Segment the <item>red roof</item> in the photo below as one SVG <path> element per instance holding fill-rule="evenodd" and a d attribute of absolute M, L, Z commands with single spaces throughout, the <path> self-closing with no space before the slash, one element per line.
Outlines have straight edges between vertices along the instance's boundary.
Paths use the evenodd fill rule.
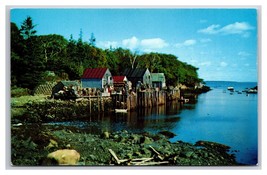
<path fill-rule="evenodd" d="M 102 79 L 105 74 L 107 70 L 107 68 L 89 68 L 85 69 L 85 70 L 83 74 L 82 79 Z"/>
<path fill-rule="evenodd" d="M 116 83 L 123 82 L 125 78 L 125 76 L 113 76 L 113 82 Z"/>

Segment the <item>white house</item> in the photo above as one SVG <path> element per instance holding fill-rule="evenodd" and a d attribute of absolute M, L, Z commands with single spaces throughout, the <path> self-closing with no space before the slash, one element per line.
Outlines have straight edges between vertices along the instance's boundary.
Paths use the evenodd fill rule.
<path fill-rule="evenodd" d="M 111 86 L 113 86 L 113 81 L 111 73 L 108 68 L 86 68 L 81 78 L 82 89 L 83 88 L 96 88 L 105 89 Z"/>

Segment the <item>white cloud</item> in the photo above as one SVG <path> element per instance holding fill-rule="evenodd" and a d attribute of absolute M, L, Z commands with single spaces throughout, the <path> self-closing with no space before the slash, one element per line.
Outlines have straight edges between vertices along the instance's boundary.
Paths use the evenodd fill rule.
<path fill-rule="evenodd" d="M 211 62 L 209 61 L 205 61 L 207 62 L 202 62 L 197 65 L 201 66 L 210 66 L 211 64 Z"/>
<path fill-rule="evenodd" d="M 245 31 L 253 29 L 254 28 L 247 23 L 245 22 L 235 22 L 235 23 L 227 25 L 220 29 L 221 32 L 227 34 L 243 34 Z"/>
<path fill-rule="evenodd" d="M 196 40 L 191 39 L 189 40 L 184 41 L 184 43 L 182 43 L 186 46 L 196 45 L 194 44 L 196 44 Z"/>
<path fill-rule="evenodd" d="M 185 40 L 184 42 L 175 44 L 175 47 L 177 47 L 190 46 L 194 45 L 198 42 L 197 41 L 193 39 L 188 39 L 190 40 Z"/>
<path fill-rule="evenodd" d="M 232 34 L 236 34 L 240 35 L 244 37 L 248 37 L 249 35 L 249 30 L 253 30 L 255 28 L 248 23 L 246 22 L 234 22 L 236 23 L 226 25 L 226 26 L 221 27 L 220 25 L 216 24 L 214 24 L 206 28 L 198 30 L 199 33 L 210 34 L 223 34 L 227 35 Z"/>
<path fill-rule="evenodd" d="M 134 36 L 132 38 L 126 39 L 123 40 L 122 43 L 123 46 L 131 50 L 136 49 L 137 48 L 139 44 L 139 40 Z"/>
<path fill-rule="evenodd" d="M 142 48 L 147 49 L 160 49 L 168 46 L 168 42 L 167 44 L 163 39 L 159 38 L 153 38 L 149 39 L 145 39 L 141 40 L 140 45 Z"/>
<path fill-rule="evenodd" d="M 202 29 L 198 30 L 199 33 L 212 34 L 214 34 L 218 33 L 219 29 L 217 29 L 221 26 L 220 25 L 216 25 L 214 24 L 204 29 Z"/>
<path fill-rule="evenodd" d="M 106 48 L 107 49 L 111 47 L 113 48 L 117 48 L 119 44 L 119 43 L 115 41 L 101 41 L 97 43 L 99 47 Z"/>
<path fill-rule="evenodd" d="M 111 45 L 114 48 L 121 47 L 126 48 L 132 50 L 132 51 L 137 50 L 145 52 L 151 52 L 156 51 L 159 49 L 161 49 L 169 46 L 169 44 L 164 40 L 160 38 L 156 38 L 144 39 L 141 40 L 139 39 L 135 36 L 133 36 L 133 37 L 125 39 L 124 38 L 121 42 L 113 41 L 102 41 L 98 42 L 98 46 L 104 48 L 110 48 Z M 191 43 L 186 43 L 189 44 Z"/>
<path fill-rule="evenodd" d="M 226 67 L 228 64 L 225 62 L 220 62 L 220 66 L 222 67 Z"/>
<path fill-rule="evenodd" d="M 212 41 L 212 40 L 208 38 L 207 38 L 200 39 L 200 42 L 203 43 L 207 43 Z"/>

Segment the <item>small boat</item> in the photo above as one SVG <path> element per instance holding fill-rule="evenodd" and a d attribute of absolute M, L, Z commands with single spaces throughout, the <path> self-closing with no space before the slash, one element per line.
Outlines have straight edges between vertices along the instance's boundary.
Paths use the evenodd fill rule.
<path fill-rule="evenodd" d="M 127 109 L 115 109 L 115 113 L 127 113 Z"/>
<path fill-rule="evenodd" d="M 180 99 L 177 101 L 182 102 L 186 103 L 189 102 L 189 99 Z"/>
<path fill-rule="evenodd" d="M 246 88 L 245 91 L 247 94 L 254 94 L 258 93 L 257 89 L 258 91 L 258 87 L 256 86 L 252 88 Z"/>
<path fill-rule="evenodd" d="M 230 91 L 234 91 L 234 87 L 228 87 L 227 89 Z"/>
<path fill-rule="evenodd" d="M 257 93 L 257 89 L 249 89 L 247 92 L 247 93 L 256 94 Z"/>

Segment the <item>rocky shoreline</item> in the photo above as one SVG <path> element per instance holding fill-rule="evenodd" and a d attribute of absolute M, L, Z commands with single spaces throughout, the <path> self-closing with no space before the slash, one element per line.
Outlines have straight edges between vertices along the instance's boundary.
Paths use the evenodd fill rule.
<path fill-rule="evenodd" d="M 174 143 L 169 142 L 169 138 L 173 137 L 173 133 L 166 131 L 161 132 L 157 134 L 145 133 L 130 133 L 126 130 L 112 133 L 105 131 L 100 135 L 92 135 L 80 129 L 69 127 L 55 126 L 35 124 L 29 125 L 11 126 L 11 161 L 13 166 L 48 166 L 61 164 L 57 161 L 53 160 L 47 155 L 59 150 L 75 150 L 79 156 L 75 165 L 84 166 L 111 166 L 115 165 L 124 166 L 137 166 L 142 165 L 147 166 L 151 165 L 158 166 L 233 166 L 242 165 L 235 161 L 235 155 L 228 152 L 230 147 L 218 143 L 206 141 L 199 141 L 194 144 L 178 141 Z"/>

